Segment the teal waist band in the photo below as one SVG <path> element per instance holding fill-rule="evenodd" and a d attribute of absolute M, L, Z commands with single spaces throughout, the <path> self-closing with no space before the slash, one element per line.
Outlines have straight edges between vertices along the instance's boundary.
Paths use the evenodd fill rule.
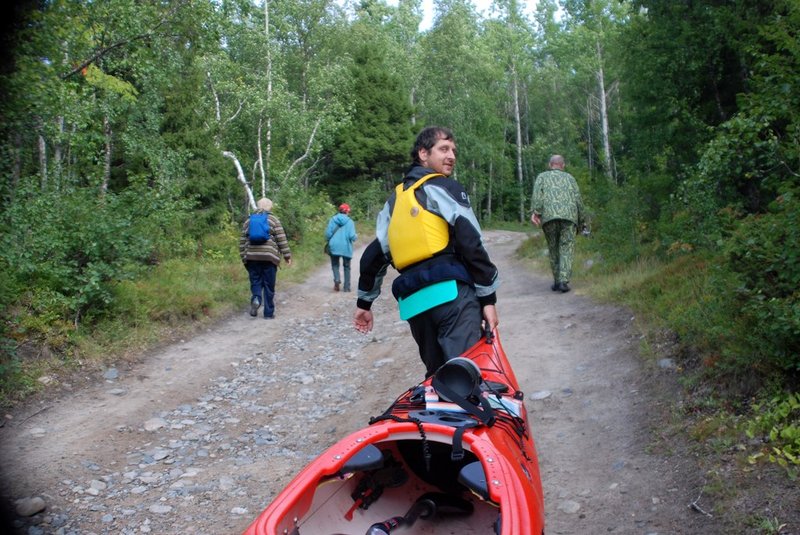
<path fill-rule="evenodd" d="M 449 280 L 447 281 L 439 282 L 423 288 L 404 298 L 398 300 L 400 316 L 401 320 L 406 320 L 444 303 L 452 301 L 457 297 L 458 291 L 456 280 Z"/>

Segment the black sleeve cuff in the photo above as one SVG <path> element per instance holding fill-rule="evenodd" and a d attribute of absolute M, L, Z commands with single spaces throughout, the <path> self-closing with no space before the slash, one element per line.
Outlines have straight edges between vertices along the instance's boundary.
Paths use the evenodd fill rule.
<path fill-rule="evenodd" d="M 368 301 L 361 299 L 357 299 L 357 308 L 369 311 L 370 310 L 373 303 L 372 301 Z"/>
<path fill-rule="evenodd" d="M 478 297 L 479 303 L 482 307 L 490 305 L 495 305 L 497 300 L 495 291 L 489 295 Z"/>

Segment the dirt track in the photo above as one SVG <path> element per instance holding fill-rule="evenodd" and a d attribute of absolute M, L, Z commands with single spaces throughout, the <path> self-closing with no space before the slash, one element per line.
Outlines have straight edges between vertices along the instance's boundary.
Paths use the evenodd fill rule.
<path fill-rule="evenodd" d="M 42 496 L 48 508 L 31 518 L 16 520 L 19 533 L 90 533 L 239 534 L 295 472 L 339 437 L 366 424 L 369 417 L 381 413 L 399 392 L 421 380 L 424 371 L 405 323 L 399 320 L 388 286 L 375 307 L 375 331 L 369 336 L 358 335 L 350 325 L 356 294 L 332 293 L 329 269 L 321 268 L 304 284 L 287 287 L 280 282 L 275 321 L 249 317 L 243 303 L 242 313 L 190 338 L 143 357 L 139 363 L 96 375 L 86 387 L 66 389 L 67 395 L 23 408 L 0 431 L 3 460 L 2 481 L 6 499 Z M 502 275 L 498 304 L 500 338 L 525 392 L 545 490 L 547 534 L 590 534 L 721 533 L 714 522 L 687 506 L 698 497 L 703 481 L 691 457 L 669 454 L 681 446 L 659 432 L 666 413 L 662 400 L 674 378 L 672 371 L 641 362 L 631 314 L 581 296 L 579 279 L 568 294 L 550 292 L 550 279 L 513 258 L 524 234 L 498 231 L 486 233 L 488 248 Z"/>

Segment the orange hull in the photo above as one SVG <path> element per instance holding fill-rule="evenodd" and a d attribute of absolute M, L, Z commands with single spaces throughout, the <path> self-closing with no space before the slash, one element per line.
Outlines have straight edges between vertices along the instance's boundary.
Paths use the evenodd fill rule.
<path fill-rule="evenodd" d="M 541 535 L 544 531 L 544 504 L 537 457 L 521 392 L 507 358 L 496 335 L 481 341 L 463 355 L 479 367 L 495 417 L 491 425 L 485 425 L 453 404 L 437 399 L 429 379 L 401 395 L 384 414 L 369 425 L 334 444 L 303 469 L 246 530 L 245 535 L 355 535 L 390 532 L 422 534 L 437 533 L 516 535 Z M 399 517 L 398 525 L 386 531 L 370 531 L 375 525 Z M 430 496 L 435 513 L 412 514 Z"/>

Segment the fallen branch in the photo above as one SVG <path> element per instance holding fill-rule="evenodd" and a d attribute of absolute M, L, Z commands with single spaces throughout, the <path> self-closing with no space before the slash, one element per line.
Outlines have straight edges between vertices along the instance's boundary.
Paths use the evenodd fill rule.
<path fill-rule="evenodd" d="M 699 492 L 698 497 L 687 506 L 690 508 L 710 518 L 713 518 L 713 515 L 709 513 L 702 509 L 698 503 L 702 495 L 703 491 L 701 486 L 700 494 Z M 703 486 L 706 484 L 704 480 Z"/>

